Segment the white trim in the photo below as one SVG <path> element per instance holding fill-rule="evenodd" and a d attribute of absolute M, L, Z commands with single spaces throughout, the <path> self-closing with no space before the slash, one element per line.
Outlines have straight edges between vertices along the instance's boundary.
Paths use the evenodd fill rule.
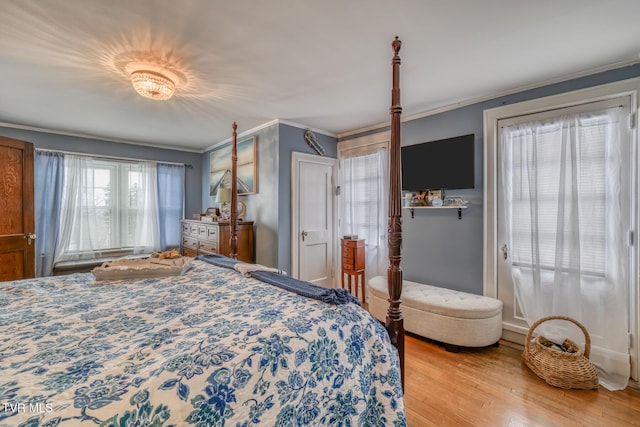
<path fill-rule="evenodd" d="M 628 59 L 578 72 L 563 75 L 558 77 L 520 86 L 502 91 L 493 92 L 484 96 L 456 102 L 411 115 L 402 116 L 401 122 L 407 122 L 453 110 L 521 92 L 546 86 L 596 74 L 612 70 L 630 66 L 640 63 L 640 59 L 634 57 Z M 338 134 L 338 138 L 345 138 L 354 135 L 372 130 L 390 126 L 390 122 L 386 122 Z"/>
<path fill-rule="evenodd" d="M 381 123 L 369 126 L 364 128 L 360 128 L 355 130 L 342 133 L 341 133 L 336 136 L 340 139 L 341 138 L 347 138 L 353 135 L 355 135 L 371 131 L 378 129 L 381 129 L 386 127 L 390 127 L 390 122 L 384 122 L 386 123 Z M 401 123 L 402 122 L 406 121 L 401 119 Z"/>
<path fill-rule="evenodd" d="M 167 150 L 188 152 L 197 153 L 203 153 L 202 151 L 193 149 L 159 145 L 115 138 L 104 137 L 88 134 L 60 131 L 47 128 L 42 128 L 31 126 L 0 122 L 0 127 L 3 127 L 51 134 L 81 138 L 102 141 L 149 147 Z"/>
<path fill-rule="evenodd" d="M 317 128 L 311 127 L 291 121 L 279 119 L 276 119 L 276 122 L 305 130 L 309 128 L 312 132 L 322 134 L 330 137 L 337 138 L 337 135 L 333 133 L 323 130 Z"/>
<path fill-rule="evenodd" d="M 274 125 L 278 123 L 278 119 L 275 119 L 253 128 L 242 132 L 237 135 L 237 139 L 243 138 L 246 136 L 256 133 L 261 130 Z M 205 153 L 216 148 L 229 143 L 232 141 L 232 137 L 229 137 L 204 149 L 201 153 Z"/>
<path fill-rule="evenodd" d="M 87 139 L 110 142 L 149 147 L 168 150 L 188 152 L 202 154 L 227 143 L 231 143 L 232 137 L 227 138 L 204 149 L 196 149 L 181 147 L 160 145 L 116 138 L 105 137 L 94 135 L 81 133 L 62 131 L 46 128 L 2 122 L 0 122 L 0 127 L 31 131 L 35 132 L 82 138 Z M 307 126 L 294 122 L 279 119 L 275 119 L 236 135 L 239 139 L 276 124 L 283 124 L 302 129 L 311 129 L 313 132 L 336 138 L 338 136 L 330 132 Z"/>
<path fill-rule="evenodd" d="M 336 185 L 344 189 L 344 182 L 342 182 L 342 174 L 341 169 L 342 161 L 345 157 L 371 154 L 381 148 L 388 151 L 390 148 L 390 130 L 375 133 L 352 139 L 338 142 L 337 147 L 337 156 L 338 160 Z M 336 197 L 336 222 L 337 240 L 340 240 L 339 230 L 341 229 L 343 219 L 341 213 L 344 211 L 342 205 L 344 197 Z M 340 250 L 337 250 L 335 254 L 335 265 L 340 266 L 342 261 Z M 366 282 L 365 285 L 365 291 L 366 301 L 369 302 L 369 294 L 366 290 Z"/>
<path fill-rule="evenodd" d="M 338 154 L 338 158 L 340 158 L 343 152 L 359 148 L 361 148 L 381 143 L 388 143 L 390 140 L 390 131 L 385 131 L 377 133 L 368 135 L 357 138 L 352 139 L 338 142 L 337 146 Z"/>
<path fill-rule="evenodd" d="M 279 119 L 275 119 L 270 121 L 243 132 L 237 135 L 237 138 L 242 138 L 256 133 L 263 129 L 270 127 L 277 124 L 284 124 L 302 129 L 311 129 L 313 132 L 323 134 L 332 137 L 337 137 L 332 133 L 302 125 L 297 123 L 283 120 Z M 214 144 L 203 150 L 202 153 L 204 153 L 208 151 L 229 143 L 232 141 L 232 137 L 229 138 Z"/>
<path fill-rule="evenodd" d="M 299 245 L 297 236 L 299 235 L 299 211 L 298 206 L 299 202 L 298 191 L 299 174 L 301 162 L 314 163 L 332 167 L 333 172 L 332 181 L 335 189 L 338 163 L 337 159 L 293 151 L 291 162 L 291 195 L 290 193 L 291 204 L 291 277 L 295 278 L 299 278 L 299 270 L 298 266 L 299 262 L 298 256 L 299 252 Z M 336 211 L 337 207 L 335 193 L 334 191 L 333 202 L 333 229 L 331 233 L 333 237 L 333 244 L 332 250 L 334 255 L 332 258 L 333 266 L 333 281 L 332 285 L 335 289 L 338 275 L 336 272 L 339 266 L 336 262 L 337 244 L 338 244 L 337 231 Z"/>
<path fill-rule="evenodd" d="M 483 191 L 484 203 L 483 211 L 484 217 L 483 229 L 484 239 L 483 262 L 483 287 L 485 295 L 497 297 L 497 263 L 499 255 L 497 241 L 497 171 L 498 121 L 516 116 L 541 112 L 551 109 L 568 107 L 581 104 L 627 96 L 631 96 L 631 114 L 637 114 L 639 107 L 640 77 L 625 80 L 508 105 L 484 110 L 484 187 Z M 630 332 L 633 337 L 630 344 L 631 368 L 631 378 L 637 381 L 639 373 L 638 363 L 640 359 L 640 281 L 638 274 L 640 270 L 640 252 L 637 240 L 631 250 L 630 299 L 629 315 L 630 319 Z M 632 211 L 632 231 L 640 230 L 640 177 L 638 171 L 640 167 L 640 151 L 637 147 L 640 136 L 638 125 L 631 131 L 632 141 L 636 163 L 633 173 L 632 193 L 635 198 Z M 504 329 L 518 332 L 510 325 L 503 324 Z"/>

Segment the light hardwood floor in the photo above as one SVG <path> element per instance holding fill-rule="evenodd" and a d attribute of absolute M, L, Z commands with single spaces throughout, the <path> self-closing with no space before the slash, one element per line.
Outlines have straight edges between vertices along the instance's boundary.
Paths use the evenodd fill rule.
<path fill-rule="evenodd" d="M 460 353 L 445 352 L 443 345 L 408 334 L 405 341 L 406 350 L 405 367 L 405 403 L 408 425 L 412 427 L 429 426 L 623 426 L 640 425 L 640 391 L 629 387 L 625 391 L 611 392 L 601 387 L 597 390 L 565 390 L 549 386 L 529 370 L 521 361 L 521 351 L 504 345 L 479 349 L 461 349 Z"/>

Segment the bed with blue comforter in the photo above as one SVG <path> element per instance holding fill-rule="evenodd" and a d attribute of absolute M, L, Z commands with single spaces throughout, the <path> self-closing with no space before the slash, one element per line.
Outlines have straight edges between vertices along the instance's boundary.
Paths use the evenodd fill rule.
<path fill-rule="evenodd" d="M 248 426 L 259 424 L 270 426 L 327 425 L 332 426 L 406 426 L 397 353 L 383 326 L 356 303 L 336 305 L 302 296 L 225 268 L 194 259 L 192 268 L 182 276 L 118 281 L 98 281 L 89 273 L 0 283 L 0 426 Z"/>

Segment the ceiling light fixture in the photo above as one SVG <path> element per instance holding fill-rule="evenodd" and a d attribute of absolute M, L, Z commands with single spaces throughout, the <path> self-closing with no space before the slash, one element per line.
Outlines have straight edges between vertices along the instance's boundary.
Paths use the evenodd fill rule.
<path fill-rule="evenodd" d="M 154 65 L 138 63 L 129 63 L 126 68 L 130 76 L 131 82 L 134 88 L 141 96 L 155 100 L 168 100 L 173 96 L 176 86 L 179 82 L 178 77 L 172 72 L 162 67 Z"/>
<path fill-rule="evenodd" d="M 167 100 L 171 98 L 175 90 L 175 84 L 170 79 L 159 73 L 148 71 L 136 71 L 131 74 L 131 81 L 134 88 L 139 94 L 145 97 L 156 100 Z"/>

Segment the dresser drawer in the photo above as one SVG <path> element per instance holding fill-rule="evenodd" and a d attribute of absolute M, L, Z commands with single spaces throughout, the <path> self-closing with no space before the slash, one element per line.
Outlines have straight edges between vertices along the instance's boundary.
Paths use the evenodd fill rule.
<path fill-rule="evenodd" d="M 360 271 L 365 269 L 365 262 L 364 258 L 365 254 L 365 242 L 363 239 L 357 240 L 343 239 L 341 242 L 342 270 Z"/>
<path fill-rule="evenodd" d="M 345 246 L 342 249 L 342 253 L 343 259 L 353 259 L 354 257 L 354 248 Z"/>
<path fill-rule="evenodd" d="M 187 248 L 193 250 L 198 250 L 198 240 L 187 237 L 183 237 L 182 242 L 182 244 L 183 248 Z"/>
<path fill-rule="evenodd" d="M 205 238 L 216 242 L 218 241 L 218 228 L 215 226 L 208 226 L 207 228 L 206 226 Z"/>
<path fill-rule="evenodd" d="M 206 238 L 208 228 L 206 225 L 202 224 L 197 226 L 197 236 L 200 238 Z"/>
<path fill-rule="evenodd" d="M 199 244 L 199 249 L 198 247 L 199 252 L 210 253 L 214 253 L 212 254 L 218 253 L 218 247 L 216 242 L 205 241 L 201 241 Z"/>
<path fill-rule="evenodd" d="M 354 269 L 354 259 L 352 258 L 348 258 L 343 256 L 342 261 L 342 268 L 345 269 Z"/>
<path fill-rule="evenodd" d="M 190 224 L 186 223 L 182 223 L 182 233 L 185 234 L 189 234 L 190 232 Z"/>
<path fill-rule="evenodd" d="M 190 234 L 195 237 L 198 236 L 198 224 L 194 224 L 193 223 L 189 224 L 189 234 Z"/>

